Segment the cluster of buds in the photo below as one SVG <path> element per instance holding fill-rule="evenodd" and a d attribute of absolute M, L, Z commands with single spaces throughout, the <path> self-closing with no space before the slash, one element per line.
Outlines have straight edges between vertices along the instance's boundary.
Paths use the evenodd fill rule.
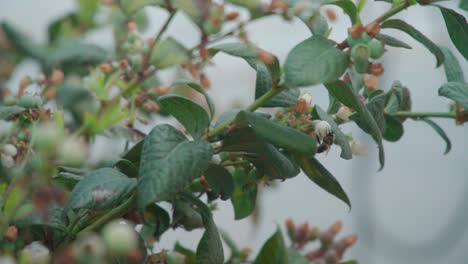
<path fill-rule="evenodd" d="M 296 102 L 296 104 L 292 107 L 283 111 L 278 111 L 275 116 L 275 120 L 288 126 L 299 130 L 307 134 L 313 135 L 313 131 L 311 119 L 311 113 L 313 104 L 312 103 L 312 99 L 311 95 L 306 93 L 300 96 Z"/>
<path fill-rule="evenodd" d="M 381 57 L 385 50 L 384 45 L 380 40 L 376 39 L 377 36 L 380 32 L 380 24 L 373 22 L 366 26 L 360 25 L 362 24 L 355 25 L 349 30 L 349 34 L 347 40 L 348 45 L 351 47 L 351 56 L 354 63 L 353 65 L 355 70 L 359 73 L 363 74 L 370 73 L 366 78 L 365 86 L 371 91 L 377 90 L 378 85 L 378 81 L 377 77 L 383 74 L 384 70 L 382 64 L 370 62 L 370 59 L 377 59 Z"/>
<path fill-rule="evenodd" d="M 150 39 L 148 42 L 144 42 L 138 30 L 136 22 L 129 22 L 127 25 L 128 32 L 126 41 L 123 43 L 122 48 L 125 53 L 126 53 L 128 61 L 131 67 L 138 70 L 141 68 L 145 55 L 148 51 L 150 46 L 154 45 L 154 40 Z"/>
<path fill-rule="evenodd" d="M 324 231 L 320 231 L 317 227 L 309 227 L 308 222 L 298 226 L 290 219 L 287 219 L 286 224 L 289 238 L 291 239 L 293 248 L 297 250 L 303 250 L 307 244 L 318 240 L 321 243 L 319 248 L 306 253 L 305 257 L 309 260 L 315 263 L 328 263 L 332 264 L 339 263 L 347 249 L 354 245 L 357 240 L 357 236 L 355 234 L 349 235 L 340 240 L 336 241 L 335 240 L 336 235 L 342 230 L 342 222 L 337 222 Z"/>

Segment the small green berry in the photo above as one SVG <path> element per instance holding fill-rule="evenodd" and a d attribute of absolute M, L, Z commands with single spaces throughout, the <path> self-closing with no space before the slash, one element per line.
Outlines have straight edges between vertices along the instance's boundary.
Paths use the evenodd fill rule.
<path fill-rule="evenodd" d="M 117 221 L 109 223 L 103 228 L 102 232 L 102 236 L 105 243 L 110 253 L 114 255 L 123 256 L 130 254 L 132 251 L 138 247 L 138 238 L 136 232 L 131 225 L 124 223 L 120 223 Z"/>
<path fill-rule="evenodd" d="M 384 49 L 383 45 L 380 40 L 374 39 L 368 44 L 371 59 L 372 58 L 375 59 L 376 59 L 380 58 L 383 54 L 384 53 Z"/>

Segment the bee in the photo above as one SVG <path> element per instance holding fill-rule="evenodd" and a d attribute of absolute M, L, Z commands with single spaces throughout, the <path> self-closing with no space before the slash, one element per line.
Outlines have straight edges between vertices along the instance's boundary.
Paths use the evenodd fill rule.
<path fill-rule="evenodd" d="M 331 130 L 327 135 L 324 136 L 322 141 L 317 150 L 317 153 L 321 153 L 327 151 L 327 154 L 334 142 L 334 134 Z M 320 143 L 320 142 L 319 138 L 317 138 L 319 143 Z"/>

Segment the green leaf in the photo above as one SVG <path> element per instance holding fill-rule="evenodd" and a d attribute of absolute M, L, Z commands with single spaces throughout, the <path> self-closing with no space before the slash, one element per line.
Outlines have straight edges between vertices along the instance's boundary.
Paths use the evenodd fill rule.
<path fill-rule="evenodd" d="M 114 165 L 118 170 L 129 177 L 134 178 L 138 177 L 139 169 L 138 171 L 138 166 L 137 166 L 132 162 L 128 160 L 124 159 L 119 159 Z"/>
<path fill-rule="evenodd" d="M 385 124 L 386 122 L 385 130 L 383 133 L 383 138 L 388 141 L 393 142 L 397 141 L 403 136 L 404 130 L 403 126 L 401 122 L 401 121 L 396 118 L 386 114 L 385 117 Z"/>
<path fill-rule="evenodd" d="M 52 202 L 47 208 L 47 209 L 41 212 L 36 212 L 25 218 L 14 222 L 15 226 L 21 228 L 33 226 L 37 226 L 51 228 L 56 230 L 65 231 L 67 227 L 67 223 L 66 210 L 62 207 Z"/>
<path fill-rule="evenodd" d="M 143 215 L 144 217 L 144 222 L 145 224 L 153 229 L 153 235 L 157 238 L 158 238 L 166 231 L 170 228 L 170 217 L 168 213 L 161 207 L 156 204 L 152 204 L 148 206 L 147 206 Z"/>
<path fill-rule="evenodd" d="M 468 84 L 466 83 L 452 82 L 448 82 L 440 87 L 439 90 L 439 96 L 443 96 L 453 100 L 458 103 L 462 105 L 464 109 L 468 109 Z"/>
<path fill-rule="evenodd" d="M 319 13 L 321 12 L 316 12 L 312 15 L 306 15 L 300 16 L 300 18 L 306 25 L 312 33 L 314 35 L 323 36 L 325 37 L 329 30 L 329 27 L 326 18 Z"/>
<path fill-rule="evenodd" d="M 231 152 L 238 152 L 242 153 L 244 158 L 250 162 L 258 169 L 260 173 L 267 175 L 270 179 L 284 179 L 291 178 L 299 174 L 300 171 L 297 165 L 292 160 L 282 153 L 272 145 L 259 138 L 255 132 L 250 127 L 244 127 L 229 132 L 224 139 L 222 147 L 222 151 Z"/>
<path fill-rule="evenodd" d="M 400 30 L 406 33 L 425 46 L 432 53 L 433 53 L 436 58 L 437 62 L 437 68 L 444 62 L 444 57 L 442 52 L 436 44 L 435 44 L 423 34 L 412 26 L 404 21 L 397 19 L 390 19 L 383 22 L 381 26 L 383 28 L 391 28 Z"/>
<path fill-rule="evenodd" d="M 12 25 L 6 22 L 1 23 L 1 27 L 5 35 L 8 40 L 17 51 L 23 55 L 38 60 L 42 62 L 44 61 L 47 55 L 47 51 L 45 47 L 35 43 L 31 39 L 15 29 Z"/>
<path fill-rule="evenodd" d="M 203 11 L 209 11 L 207 10 L 203 10 L 208 8 L 209 7 L 209 3 L 204 0 L 175 0 L 173 1 L 172 2 L 174 7 L 181 10 L 189 16 L 195 24 L 199 25 L 199 26 L 203 24 L 204 20 L 203 13 Z"/>
<path fill-rule="evenodd" d="M 153 6 L 163 6 L 165 1 L 161 0 L 119 0 L 119 6 L 120 4 L 122 10 L 128 15 L 132 16 L 133 15 L 146 6 L 152 5 Z"/>
<path fill-rule="evenodd" d="M 272 264 L 284 264 L 288 263 L 288 259 L 287 252 L 281 230 L 277 228 L 276 232 L 272 235 L 262 247 L 258 255 L 253 263 L 256 264 L 261 264 L 265 263 Z"/>
<path fill-rule="evenodd" d="M 136 185 L 136 180 L 128 177 L 125 175 L 114 169 L 108 168 L 101 168 L 103 169 L 98 169 L 89 173 L 76 185 L 71 194 L 68 208 L 75 209 L 83 208 L 92 209 L 108 209 L 121 203 L 134 189 Z"/>
<path fill-rule="evenodd" d="M 209 143 L 202 141 L 188 141 L 183 134 L 172 126 L 164 124 L 156 126 L 145 139 L 141 155 L 141 159 L 139 173 L 137 204 L 140 210 L 144 209 L 149 203 L 173 199 L 172 198 L 178 193 L 188 186 L 191 181 L 200 176 L 207 168 L 212 156 L 212 150 Z"/>
<path fill-rule="evenodd" d="M 243 58 L 256 72 L 256 84 L 255 97 L 256 99 L 272 89 L 278 82 L 280 78 L 280 66 L 277 58 L 275 56 L 273 64 L 267 65 L 258 59 L 258 53 L 262 50 L 251 44 L 239 43 L 228 43 L 226 44 L 217 45 L 209 49 L 213 57 L 218 52 L 223 52 L 232 56 Z M 263 107 L 288 107 L 295 104 L 299 95 L 299 91 L 286 89 L 266 103 Z"/>
<path fill-rule="evenodd" d="M 0 106 L 0 120 L 7 120 L 16 115 L 21 113 L 26 110 L 25 108 L 18 106 Z"/>
<path fill-rule="evenodd" d="M 466 19 L 461 15 L 454 11 L 454 10 L 442 7 L 439 6 L 441 12 L 445 21 L 446 26 L 450 37 L 452 41 L 455 46 L 464 57 L 468 60 L 468 45 L 467 47 L 468 39 L 468 25 Z"/>
<path fill-rule="evenodd" d="M 297 251 L 293 249 L 289 248 L 290 249 L 287 249 L 288 262 L 286 263 L 293 264 L 310 264 L 310 261 L 307 259 Z"/>
<path fill-rule="evenodd" d="M 446 144 L 446 148 L 444 154 L 448 154 L 450 152 L 451 148 L 451 142 L 447 135 L 444 131 L 438 124 L 433 121 L 429 119 L 416 119 L 416 120 L 425 122 L 427 124 L 433 128 L 440 137 L 444 140 Z"/>
<path fill-rule="evenodd" d="M 323 110 L 317 105 L 315 105 L 314 109 L 313 107 L 312 115 L 314 119 L 319 119 L 327 122 L 331 125 L 333 133 L 334 133 L 336 143 L 341 146 L 341 152 L 340 156 L 345 159 L 351 159 L 352 157 L 352 153 L 351 148 L 349 144 L 347 136 L 341 131 L 338 125 L 334 120 L 332 117 L 331 117 Z"/>
<path fill-rule="evenodd" d="M 305 154 L 314 155 L 317 147 L 317 143 L 315 138 L 292 128 L 278 123 L 251 112 L 242 111 L 236 116 L 237 122 L 247 122 L 252 128 L 258 136 L 278 147 L 283 148 L 289 151 Z"/>
<path fill-rule="evenodd" d="M 324 82 L 330 82 L 336 80 L 344 73 L 348 66 L 349 58 L 347 54 L 335 48 L 330 41 L 320 36 L 313 36 L 294 47 L 287 57 L 284 68 L 285 74 L 285 83 L 287 87 L 292 88 L 313 85 Z"/>
<path fill-rule="evenodd" d="M 184 194 L 184 198 L 190 201 L 194 205 L 196 206 L 202 217 L 205 230 L 199 243 L 197 247 L 197 251 L 196 255 L 198 264 L 219 264 L 224 263 L 224 255 L 222 243 L 218 230 L 213 220 L 211 212 L 207 205 L 191 194 Z"/>
<path fill-rule="evenodd" d="M 213 119 L 215 113 L 215 109 L 214 104 L 211 99 L 202 87 L 196 83 L 193 82 L 189 80 L 180 79 L 178 80 L 177 80 L 172 84 L 174 87 L 185 86 L 189 87 L 193 89 L 198 92 L 204 96 L 208 106 L 210 113 L 210 119 Z"/>
<path fill-rule="evenodd" d="M 77 183 L 83 179 L 83 176 L 68 172 L 59 172 L 59 174 L 52 179 L 54 183 L 56 183 L 65 187 L 69 190 L 73 190 Z"/>
<path fill-rule="evenodd" d="M 80 70 L 79 67 L 86 66 L 95 65 L 100 63 L 108 59 L 108 52 L 104 49 L 94 44 L 90 44 L 74 41 L 64 41 L 59 44 L 57 48 L 53 50 L 47 58 L 47 62 L 46 62 L 49 67 L 57 67 L 59 66 L 63 68 L 65 72 L 71 71 Z"/>
<path fill-rule="evenodd" d="M 325 3 L 323 4 L 329 4 L 338 6 L 343 9 L 343 11 L 349 16 L 352 25 L 359 24 L 360 22 L 359 14 L 357 8 L 353 2 L 349 0 L 328 0 L 323 2 Z"/>
<path fill-rule="evenodd" d="M 87 25 L 92 25 L 94 21 L 94 17 L 98 10 L 100 1 L 98 0 L 80 0 L 78 1 L 79 3 L 78 16 L 83 23 Z"/>
<path fill-rule="evenodd" d="M 412 49 L 412 47 L 404 42 L 398 39 L 388 35 L 382 34 L 380 34 L 375 38 L 383 42 L 383 44 L 388 46 L 404 48 L 408 49 Z"/>
<path fill-rule="evenodd" d="M 451 51 L 445 47 L 441 47 L 441 49 L 443 53 L 445 58 L 444 63 L 444 68 L 446 77 L 448 82 L 456 82 L 465 83 L 465 79 L 460 65 L 458 61 Z"/>
<path fill-rule="evenodd" d="M 194 138 L 200 138 L 205 132 L 209 125 L 210 121 L 209 117 L 205 110 L 200 106 L 192 101 L 182 96 L 174 95 L 168 94 L 170 95 L 165 95 L 158 98 L 158 101 L 161 106 L 163 110 L 174 116 L 187 130 Z"/>
<path fill-rule="evenodd" d="M 185 201 L 174 201 L 173 220 L 173 225 L 182 226 L 185 230 L 189 231 L 203 227 L 203 222 L 202 217 L 198 211 L 189 203 Z"/>
<path fill-rule="evenodd" d="M 385 157 L 384 150 L 382 142 L 382 134 L 380 130 L 379 126 L 373 116 L 363 104 L 356 93 L 347 84 L 342 81 L 337 81 L 325 84 L 325 86 L 332 95 L 337 98 L 340 102 L 349 107 L 357 111 L 361 122 L 357 122 L 358 126 L 362 129 L 367 133 L 371 135 L 376 142 L 379 148 L 379 154 L 380 170 L 384 167 L 385 161 Z"/>
<path fill-rule="evenodd" d="M 359 263 L 355 260 L 351 260 L 347 261 L 341 262 L 338 264 L 357 264 Z"/>
<path fill-rule="evenodd" d="M 371 114 L 373 118 L 377 124 L 379 128 L 381 133 L 385 132 L 386 126 L 384 115 L 384 109 L 386 105 L 386 101 L 387 97 L 384 93 L 379 95 L 374 97 L 367 103 L 366 107 L 367 109 Z M 359 115 L 353 115 L 352 119 L 356 121 L 360 127 L 365 127 L 367 126 L 366 121 L 362 120 Z"/>
<path fill-rule="evenodd" d="M 138 168 L 140 166 L 141 154 L 143 148 L 144 140 L 142 140 L 137 143 L 129 150 L 122 156 L 122 158 L 131 162 Z"/>
<path fill-rule="evenodd" d="M 174 39 L 170 37 L 158 43 L 156 43 L 150 58 L 150 62 L 158 69 L 169 68 L 167 67 L 177 66 L 186 62 L 189 60 L 188 52 L 186 48 L 181 44 Z"/>
<path fill-rule="evenodd" d="M 468 0 L 460 0 L 459 7 L 464 10 L 467 11 L 468 11 Z"/>
<path fill-rule="evenodd" d="M 299 156 L 295 158 L 299 164 L 304 172 L 308 177 L 311 180 L 323 189 L 333 195 L 347 204 L 351 209 L 351 204 L 349 199 L 347 195 L 339 183 L 336 179 L 319 161 L 314 158 L 302 157 Z"/>
<path fill-rule="evenodd" d="M 208 168 L 204 173 L 209 186 L 214 192 L 220 194 L 222 200 L 226 200 L 230 198 L 233 192 L 234 186 L 233 178 L 229 171 L 222 166 L 215 164 L 210 164 Z"/>
<path fill-rule="evenodd" d="M 231 200 L 234 209 L 235 219 L 236 220 L 242 219 L 250 215 L 254 210 L 256 205 L 257 195 L 257 183 L 254 177 L 256 176 L 254 171 L 248 174 L 246 173 L 244 169 L 237 169 L 233 175 L 235 186 Z"/>

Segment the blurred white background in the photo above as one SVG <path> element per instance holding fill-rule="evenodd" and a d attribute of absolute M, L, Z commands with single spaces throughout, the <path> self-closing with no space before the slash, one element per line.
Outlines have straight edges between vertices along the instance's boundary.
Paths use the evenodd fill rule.
<path fill-rule="evenodd" d="M 358 243 L 346 255 L 347 259 L 356 258 L 361 264 L 428 263 L 468 263 L 468 235 L 466 231 L 468 222 L 468 126 L 455 126 L 453 120 L 436 120 L 445 130 L 453 143 L 452 151 L 447 155 L 443 155 L 445 144 L 434 131 L 424 123 L 408 120 L 405 124 L 405 133 L 402 139 L 396 143 L 385 143 L 387 165 L 383 171 L 378 172 L 376 146 L 368 136 L 360 132 L 355 125 L 344 125 L 344 131 L 367 143 L 370 149 L 368 156 L 357 157 L 350 162 L 339 158 L 339 148 L 335 147 L 326 155 L 319 155 L 320 159 L 338 179 L 350 197 L 353 207 L 351 211 L 340 201 L 317 187 L 306 177 L 302 175 L 272 187 L 263 188 L 259 202 L 261 212 L 259 222 L 254 226 L 250 218 L 235 222 L 232 206 L 229 202 L 219 202 L 219 210 L 215 212 L 215 220 L 221 229 L 228 231 L 239 245 L 252 247 L 256 253 L 263 242 L 289 217 L 300 223 L 305 221 L 324 229 L 337 220 L 343 221 L 345 230 L 341 234 L 357 233 L 359 237 Z M 386 72 L 381 81 L 381 87 L 388 89 L 393 80 L 399 80 L 410 88 L 413 98 L 413 111 L 446 111 L 449 101 L 437 96 L 437 89 L 446 81 L 442 67 L 437 69 L 435 59 L 429 51 L 408 36 L 396 31 L 390 33 L 412 45 L 412 50 L 389 48 L 382 61 Z M 209 93 L 216 101 L 218 114 L 233 104 L 248 105 L 253 99 L 256 73 L 241 59 L 219 54 L 214 59 L 215 64 L 208 72 L 213 85 Z M 0 20 L 8 20 L 38 41 L 45 41 L 47 25 L 57 17 L 75 9 L 75 0 L 10 1 L 0 0 Z M 277 17 L 270 17 L 254 23 L 247 27 L 251 40 L 260 47 L 277 55 L 282 63 L 292 47 L 310 35 L 309 31 L 298 19 L 288 23 Z M 396 16 L 411 23 L 438 44 L 449 47 L 460 61 L 466 78 L 468 78 L 468 64 L 451 43 L 439 10 L 433 7 L 414 7 Z M 190 47 L 197 43 L 198 33 L 193 30 L 193 26 L 182 14 L 178 14 L 167 33 Z M 157 249 L 170 248 L 176 239 L 186 246 L 195 248 L 201 235 L 200 231 L 186 232 L 176 231 L 165 234 Z M 340 9 L 331 8 L 340 16 L 333 26 L 332 38 L 338 41 L 345 38 L 349 20 Z M 154 8 L 147 8 L 152 26 L 143 34 L 148 37 L 155 34 L 167 15 L 164 11 Z M 369 1 L 363 12 L 363 23 L 368 22 L 386 10 L 389 4 Z M 108 29 L 90 34 L 88 40 L 106 47 L 112 47 L 112 32 Z M 22 76 L 38 74 L 37 66 L 32 62 L 25 62 L 8 85 L 15 87 Z M 325 88 L 318 86 L 305 89 L 313 95 L 314 103 L 326 107 L 328 103 Z M 122 151 L 121 145 L 106 145 L 105 140 L 95 148 L 98 154 Z M 459 1 L 445 1 L 444 6 L 457 8 Z M 458 9 L 465 17 L 468 13 Z"/>

